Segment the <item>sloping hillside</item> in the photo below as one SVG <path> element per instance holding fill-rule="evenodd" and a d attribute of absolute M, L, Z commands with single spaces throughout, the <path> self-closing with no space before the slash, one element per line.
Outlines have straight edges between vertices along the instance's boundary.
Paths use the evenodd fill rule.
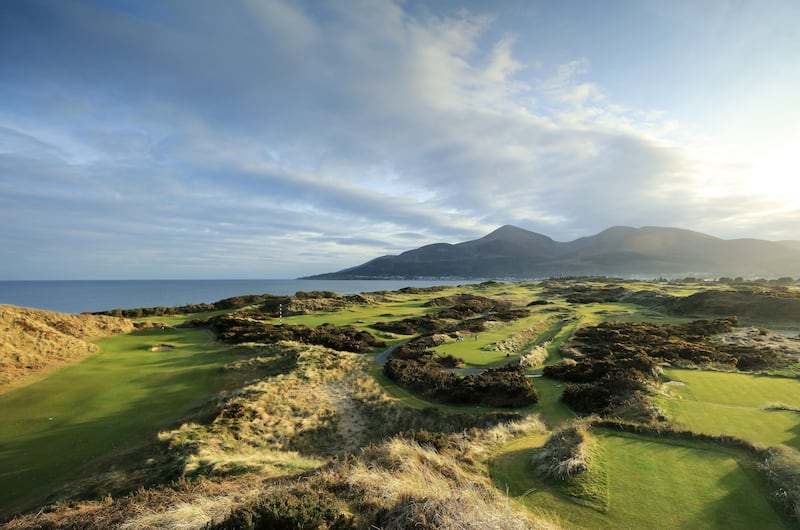
<path fill-rule="evenodd" d="M 18 307 L 9 305 L 0 305 L 0 391 L 7 385 L 47 367 L 77 359 L 96 351 L 98 347 L 87 340 L 116 334 L 130 332 L 134 327 L 131 320 L 104 316 L 66 314 Z"/>
<path fill-rule="evenodd" d="M 725 240 L 690 230 L 660 227 L 613 227 L 593 236 L 562 243 L 543 235 L 512 226 L 504 226 L 479 239 L 456 244 L 439 243 L 428 245 L 393 256 L 383 256 L 361 265 L 337 272 L 313 276 L 309 279 L 350 279 L 404 277 L 508 278 L 532 278 L 565 275 L 602 275 L 695 276 L 797 276 L 800 272 L 800 248 L 790 242 L 775 242 L 753 239 Z"/>

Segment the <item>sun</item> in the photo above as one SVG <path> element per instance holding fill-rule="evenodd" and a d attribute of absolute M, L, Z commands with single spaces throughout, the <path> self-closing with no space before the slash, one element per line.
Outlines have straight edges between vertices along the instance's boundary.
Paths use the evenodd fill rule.
<path fill-rule="evenodd" d="M 749 193 L 764 196 L 791 209 L 800 208 L 800 148 L 800 138 L 796 142 L 784 143 L 772 146 L 754 156 L 751 167 L 747 173 L 747 187 Z"/>

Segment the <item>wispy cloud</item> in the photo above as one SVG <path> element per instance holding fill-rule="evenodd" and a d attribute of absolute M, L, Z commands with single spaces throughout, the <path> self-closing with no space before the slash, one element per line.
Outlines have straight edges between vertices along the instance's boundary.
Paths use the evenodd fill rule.
<path fill-rule="evenodd" d="M 797 212 L 785 207 L 777 217 L 757 213 L 777 211 L 768 200 L 743 199 L 734 189 L 713 196 L 699 192 L 715 161 L 706 159 L 681 137 L 681 126 L 664 110 L 630 108 L 594 80 L 592 60 L 579 56 L 550 63 L 524 47 L 525 35 L 500 27 L 490 12 L 416 10 L 396 2 L 305 3 L 274 0 L 262 2 L 141 3 L 120 10 L 102 3 L 20 2 L 0 15 L 0 57 L 6 72 L 0 79 L 0 221 L 5 227 L 0 244 L 15 248 L 0 267 L 0 277 L 59 276 L 287 276 L 323 272 L 433 241 L 457 241 L 479 236 L 501 224 L 513 223 L 563 240 L 590 234 L 615 224 L 659 224 L 719 230 L 716 235 L 732 236 L 735 230 L 791 238 L 773 219 L 780 218 L 796 227 Z"/>

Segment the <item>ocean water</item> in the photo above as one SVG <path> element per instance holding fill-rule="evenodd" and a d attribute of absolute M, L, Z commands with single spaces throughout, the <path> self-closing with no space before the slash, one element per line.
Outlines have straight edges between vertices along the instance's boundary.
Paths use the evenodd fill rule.
<path fill-rule="evenodd" d="M 168 307 L 199 303 L 210 303 L 233 296 L 252 294 L 292 295 L 298 291 L 326 290 L 344 294 L 385 290 L 395 290 L 410 286 L 424 287 L 438 285 L 456 285 L 470 282 L 437 280 L 147 280 L 15 281 L 0 281 L 0 304 L 4 304 L 69 313 L 93 312 L 114 309 L 163 306 Z"/>

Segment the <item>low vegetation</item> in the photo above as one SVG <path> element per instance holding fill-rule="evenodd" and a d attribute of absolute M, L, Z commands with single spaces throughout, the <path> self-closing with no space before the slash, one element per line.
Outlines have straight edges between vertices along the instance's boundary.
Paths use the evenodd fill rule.
<path fill-rule="evenodd" d="M 714 338 L 718 335 L 731 332 L 736 323 L 736 318 L 705 320 L 674 324 L 608 322 L 577 330 L 571 340 L 561 350 L 567 358 L 560 363 L 545 367 L 544 375 L 570 383 L 561 398 L 579 412 L 628 417 L 633 414 L 641 419 L 658 420 L 660 415 L 649 403 L 645 394 L 659 384 L 662 365 L 669 365 L 732 370 L 756 367 L 765 368 L 779 368 L 791 362 L 791 358 L 770 348 L 753 349 L 730 343 L 722 343 Z"/>
<path fill-rule="evenodd" d="M 393 358 L 388 361 L 384 370 L 385 374 L 400 385 L 413 390 L 426 397 L 439 402 L 451 404 L 497 407 L 522 407 L 536 403 L 538 399 L 535 389 L 527 379 L 522 366 L 514 365 L 487 370 L 479 374 L 460 376 L 446 370 L 434 355 L 428 355 L 412 360 Z"/>
<path fill-rule="evenodd" d="M 574 475 L 585 472 L 589 469 L 590 449 L 589 435 L 585 424 L 577 423 L 565 427 L 552 434 L 542 449 L 535 454 L 532 460 L 534 471 L 542 477 L 563 480 Z"/>
<path fill-rule="evenodd" d="M 14 474 L 1 505 L 7 528 L 166 528 L 227 529 L 258 528 L 609 528 L 628 527 L 791 528 L 800 518 L 797 379 L 740 372 L 792 373 L 800 348 L 781 320 L 782 337 L 765 325 L 741 327 L 771 313 L 759 308 L 766 298 L 795 301 L 795 288 L 775 285 L 628 282 L 601 278 L 419 289 L 350 295 L 318 291 L 283 297 L 253 295 L 205 305 L 141 310 L 141 317 L 160 324 L 98 342 L 101 353 L 0 398 L 14 430 L 1 442 L 12 449 L 3 465 Z M 757 294 L 749 309 L 718 314 L 727 304 L 682 312 L 675 307 L 700 307 L 698 295 L 708 291 Z M 62 433 L 74 430 L 83 442 L 76 444 Z M 134 443 L 105 442 L 112 433 Z M 44 480 L 37 485 L 24 478 L 27 472 Z M 46 496 L 61 503 L 41 506 Z M 150 433 L 130 434 L 146 424 Z M 53 495 L 51 484 L 67 484 Z M 32 507 L 28 515 L 9 516 Z"/>
<path fill-rule="evenodd" d="M 797 450 L 784 446 L 779 445 L 771 448 L 767 451 L 767 455 L 759 465 L 759 469 L 765 474 L 776 489 L 775 496 L 784 506 L 788 513 L 800 521 L 800 454 Z"/>
<path fill-rule="evenodd" d="M 355 352 L 366 352 L 386 347 L 386 342 L 377 339 L 371 334 L 352 325 L 340 327 L 327 323 L 312 328 L 302 325 L 284 324 L 278 325 L 249 318 L 227 315 L 222 315 L 207 320 L 193 323 L 194 325 L 210 327 L 221 341 L 232 344 L 251 343 L 272 343 L 280 341 L 293 341 L 327 347 L 337 350 Z"/>
<path fill-rule="evenodd" d="M 4 305 L 0 305 L 0 387 L 0 391 L 9 384 L 29 377 L 37 372 L 49 367 L 62 365 L 84 357 L 100 349 L 90 341 L 111 335 L 131 332 L 134 327 L 133 322 L 126 319 L 86 315 L 73 315 Z"/>

